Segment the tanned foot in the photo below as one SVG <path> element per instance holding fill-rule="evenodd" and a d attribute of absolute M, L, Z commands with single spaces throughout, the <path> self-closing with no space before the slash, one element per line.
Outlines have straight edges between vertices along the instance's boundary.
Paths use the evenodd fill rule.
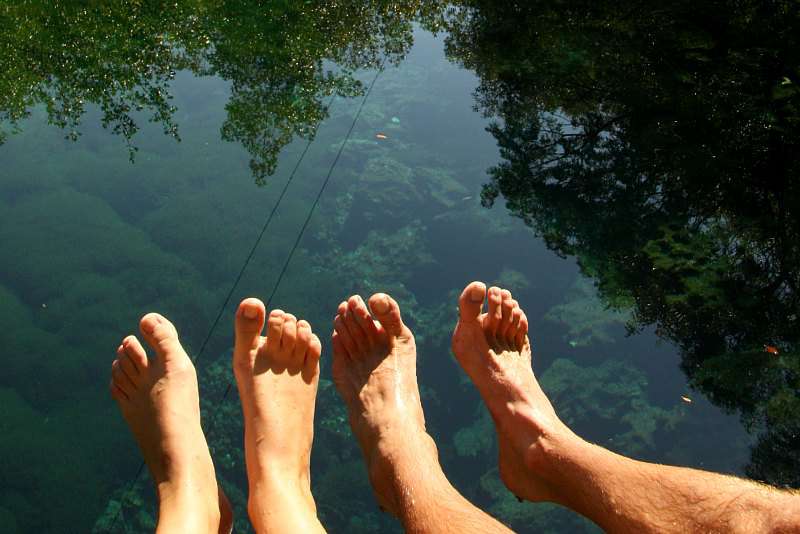
<path fill-rule="evenodd" d="M 379 503 L 384 510 L 399 517 L 401 493 L 412 493 L 415 483 L 413 470 L 431 477 L 440 471 L 435 443 L 425 431 L 425 423 L 416 376 L 416 349 L 413 334 L 402 322 L 398 304 L 388 295 L 378 293 L 368 300 L 375 321 L 360 296 L 353 296 L 346 302 L 341 303 L 334 321 L 333 346 L 333 379 L 347 406 L 351 426 L 364 454 L 372 485 Z"/>
<path fill-rule="evenodd" d="M 264 305 L 259 299 L 249 298 L 241 302 L 236 316 L 233 364 L 245 422 L 245 452 L 249 485 L 248 511 L 256 532 L 305 532 L 324 531 L 316 516 L 316 509 L 310 487 L 310 455 L 313 437 L 313 423 L 319 375 L 320 342 L 308 323 L 280 310 L 273 310 L 267 319 Z M 266 321 L 267 337 L 261 335 Z"/>
<path fill-rule="evenodd" d="M 157 532 L 231 532 L 232 517 L 229 503 L 217 485 L 214 469 L 204 434 L 201 429 L 198 384 L 194 366 L 179 342 L 176 328 L 160 314 L 149 313 L 140 320 L 140 330 L 144 339 L 156 355 L 149 360 L 142 345 L 135 336 L 127 336 L 117 350 L 117 358 L 112 365 L 111 394 L 116 401 L 137 442 L 156 485 L 159 503 L 159 516 Z"/>
<path fill-rule="evenodd" d="M 499 441 L 499 470 L 504 483 L 520 498 L 536 501 L 553 499 L 554 491 L 542 477 L 536 476 L 537 464 L 542 456 L 543 443 L 550 435 L 571 433 L 558 419 L 551 404 L 540 387 L 533 373 L 531 347 L 527 336 L 528 324 L 526 316 L 508 290 L 493 287 L 488 290 L 488 313 L 482 313 L 483 303 L 487 296 L 486 286 L 480 282 L 473 282 L 464 289 L 459 299 L 460 317 L 452 338 L 452 349 L 458 361 L 477 387 L 495 422 Z"/>

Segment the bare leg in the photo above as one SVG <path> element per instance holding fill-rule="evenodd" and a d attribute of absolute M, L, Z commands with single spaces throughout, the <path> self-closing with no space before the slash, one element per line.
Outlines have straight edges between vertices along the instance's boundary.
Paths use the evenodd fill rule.
<path fill-rule="evenodd" d="M 340 304 L 334 323 L 333 345 L 334 349 L 333 372 L 334 381 L 348 408 L 351 426 L 359 442 L 366 461 L 371 483 L 380 504 L 385 510 L 399 518 L 407 531 L 431 533 L 448 532 L 469 533 L 508 532 L 504 526 L 472 505 L 452 487 L 441 469 L 435 444 L 426 430 L 416 377 L 416 349 L 412 332 L 403 324 L 397 303 L 386 294 L 375 294 L 370 299 L 370 308 L 377 321 L 373 320 L 363 300 L 357 295 Z"/>
<path fill-rule="evenodd" d="M 526 317 L 508 291 L 493 287 L 488 290 L 488 313 L 480 313 L 487 293 L 484 283 L 474 282 L 466 287 L 460 298 L 460 319 L 453 336 L 452 348 L 457 358 L 480 392 L 496 424 L 500 447 L 500 474 L 509 489 L 519 496 L 532 501 L 549 500 L 569 507 L 593 520 L 608 532 L 800 532 L 800 496 L 732 477 L 689 469 L 638 462 L 585 442 L 573 433 L 559 420 L 533 374 Z"/>
<path fill-rule="evenodd" d="M 269 315 L 266 338 L 261 336 L 265 323 L 265 306 L 259 299 L 249 298 L 241 303 L 237 312 L 235 329 L 236 337 L 233 365 L 242 405 L 245 425 L 245 452 L 249 485 L 248 513 L 256 532 L 312 533 L 325 531 L 317 518 L 316 509 L 310 487 L 310 454 L 313 437 L 313 423 L 319 374 L 320 342 L 308 323 L 280 310 L 273 310 Z"/>
<path fill-rule="evenodd" d="M 159 504 L 157 533 L 180 532 L 230 532 L 232 521 L 230 505 L 217 484 L 213 465 L 200 423 L 199 395 L 195 369 L 179 342 L 174 326 L 161 315 L 152 313 L 141 318 L 140 329 L 143 337 L 156 354 L 149 360 L 137 337 L 127 336 L 117 350 L 117 358 L 112 365 L 111 393 L 136 439 L 156 486 Z"/>

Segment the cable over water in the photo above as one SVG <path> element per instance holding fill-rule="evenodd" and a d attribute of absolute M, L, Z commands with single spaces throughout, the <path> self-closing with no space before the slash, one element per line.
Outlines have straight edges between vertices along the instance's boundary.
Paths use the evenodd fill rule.
<path fill-rule="evenodd" d="M 265 304 L 268 309 L 277 291 L 295 252 L 332 177 L 333 172 L 356 125 L 366 102 L 384 68 L 386 58 L 383 58 L 359 106 L 351 124 L 344 138 L 309 211 L 277 278 L 272 290 Z M 193 362 L 197 366 L 225 310 L 228 306 L 235 290 L 242 278 L 272 220 L 312 143 L 313 137 L 306 145 L 252 246 L 205 337 Z M 142 460 L 135 475 L 129 483 L 125 493 L 130 492 L 142 473 L 145 465 Z M 230 380 L 218 405 L 226 400 L 232 388 L 232 383 Z M 112 532 L 122 511 L 121 506 L 107 532 Z M 210 444 L 214 428 L 208 431 L 207 440 Z M 335 94 L 328 103 L 328 111 L 331 107 Z"/>

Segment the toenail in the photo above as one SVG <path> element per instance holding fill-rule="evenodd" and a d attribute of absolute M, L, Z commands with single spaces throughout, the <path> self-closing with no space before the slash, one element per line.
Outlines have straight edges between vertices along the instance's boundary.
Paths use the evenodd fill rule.
<path fill-rule="evenodd" d="M 249 307 L 244 307 L 243 314 L 244 316 L 249 319 L 256 319 L 258 315 L 258 311 L 256 308 L 247 306 Z"/>
<path fill-rule="evenodd" d="M 470 300 L 475 303 L 482 303 L 484 299 L 484 294 L 480 287 L 474 287 L 470 293 Z"/>
<path fill-rule="evenodd" d="M 384 295 L 376 299 L 374 306 L 377 308 L 375 311 L 380 314 L 384 314 L 389 310 L 390 306 L 388 296 Z"/>

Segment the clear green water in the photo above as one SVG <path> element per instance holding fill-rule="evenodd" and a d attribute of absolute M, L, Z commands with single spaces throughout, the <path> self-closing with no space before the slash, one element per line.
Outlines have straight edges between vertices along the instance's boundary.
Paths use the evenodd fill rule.
<path fill-rule="evenodd" d="M 744 34 L 737 39 L 706 23 L 704 6 L 638 14 L 623 21 L 601 3 L 576 18 L 533 2 L 526 9 L 483 5 L 444 16 L 435 5 L 367 3 L 284 4 L 180 2 L 90 9 L 33 3 L 1 7 L 3 143 L 0 158 L 0 532 L 137 532 L 153 530 L 153 493 L 145 476 L 135 479 L 141 458 L 106 389 L 115 348 L 143 314 L 156 309 L 174 321 L 199 370 L 205 422 L 221 482 L 237 508 L 237 531 L 246 531 L 244 466 L 236 394 L 228 389 L 233 308 L 243 296 L 268 297 L 384 55 L 388 57 L 271 304 L 307 318 L 326 340 L 337 303 L 350 295 L 386 291 L 398 299 L 418 341 L 420 378 L 427 421 L 449 478 L 469 499 L 520 531 L 583 532 L 594 527 L 555 505 L 519 504 L 498 480 L 492 421 L 448 350 L 458 291 L 473 278 L 511 288 L 532 324 L 536 371 L 561 416 L 585 438 L 634 457 L 744 475 L 782 485 L 798 486 L 797 229 L 797 168 L 787 156 L 798 143 L 796 59 L 788 36 L 777 44 L 771 36 L 796 26 L 795 14 L 763 18 L 764 32 L 731 7 L 728 22 Z M 379 532 L 400 530 L 395 521 L 379 511 L 330 377 L 330 344 L 325 344 L 311 477 L 321 519 L 330 532 Z M 299 160 L 295 178 L 202 353 L 199 349 L 275 202 Z M 762 70 L 755 51 L 785 66 Z M 444 20 L 436 37 L 429 29 Z"/>

